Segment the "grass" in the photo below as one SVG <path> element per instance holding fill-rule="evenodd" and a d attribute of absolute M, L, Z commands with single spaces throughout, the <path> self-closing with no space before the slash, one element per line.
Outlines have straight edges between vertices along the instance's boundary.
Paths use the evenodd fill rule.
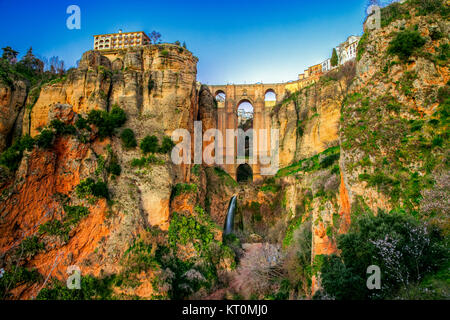
<path fill-rule="evenodd" d="M 51 220 L 39 226 L 39 232 L 42 234 L 47 234 L 53 236 L 57 236 L 66 242 L 69 240 L 69 234 L 73 227 L 77 225 L 83 218 L 89 214 L 88 208 L 81 206 L 64 206 L 65 215 L 62 220 Z"/>
<path fill-rule="evenodd" d="M 87 198 L 91 197 L 100 198 L 104 198 L 108 199 L 109 197 L 109 192 L 106 183 L 101 181 L 96 181 L 91 178 L 84 179 L 86 180 L 81 181 L 79 185 L 77 185 L 75 189 L 76 193 L 79 198 Z"/>
<path fill-rule="evenodd" d="M 327 149 L 324 151 L 314 156 L 309 158 L 303 159 L 287 167 L 281 169 L 277 172 L 276 177 L 282 177 L 291 175 L 295 174 L 299 172 L 313 172 L 318 170 L 327 168 L 334 164 L 338 160 L 340 156 L 340 146 L 336 146 Z M 322 156 L 322 160 L 318 160 L 321 158 Z"/>

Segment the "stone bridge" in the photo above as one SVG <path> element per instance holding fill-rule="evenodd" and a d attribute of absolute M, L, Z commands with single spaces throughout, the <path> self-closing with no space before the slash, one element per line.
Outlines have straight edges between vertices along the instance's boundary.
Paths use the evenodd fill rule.
<path fill-rule="evenodd" d="M 286 83 L 268 84 L 251 84 L 247 85 L 243 84 L 236 85 L 232 84 L 228 85 L 210 85 L 209 88 L 212 94 L 216 97 L 220 94 L 225 96 L 224 101 L 218 101 L 218 117 L 217 121 L 218 129 L 222 132 L 223 140 L 223 153 L 224 159 L 227 155 L 226 144 L 230 143 L 234 144 L 234 149 L 232 154 L 228 154 L 229 157 L 234 156 L 235 160 L 233 164 L 227 164 L 224 160 L 223 169 L 229 173 L 232 178 L 237 179 L 237 172 L 239 167 L 247 165 L 251 167 L 253 178 L 253 182 L 262 179 L 261 172 L 262 165 L 259 156 L 261 153 L 266 154 L 266 150 L 260 150 L 259 142 L 262 137 L 262 133 L 259 129 L 267 129 L 268 146 L 270 151 L 270 140 L 271 118 L 270 114 L 274 106 L 283 100 L 287 92 L 294 92 L 304 87 L 317 80 L 314 76 L 309 78 Z M 237 164 L 237 138 L 233 137 L 233 141 L 226 141 L 226 130 L 230 128 L 234 130 L 238 128 L 238 120 L 237 111 L 239 107 L 244 102 L 249 102 L 253 107 L 253 127 L 254 131 L 257 135 L 256 140 L 256 145 L 252 148 L 257 157 L 257 163 L 252 163 L 247 159 L 241 159 L 246 164 Z M 266 99 L 266 93 L 271 93 L 275 95 L 275 99 Z"/>

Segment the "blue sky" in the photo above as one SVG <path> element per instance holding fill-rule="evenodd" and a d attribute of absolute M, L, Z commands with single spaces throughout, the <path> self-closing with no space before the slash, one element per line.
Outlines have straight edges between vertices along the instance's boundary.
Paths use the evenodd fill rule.
<path fill-rule="evenodd" d="M 199 58 L 198 69 L 198 81 L 209 84 L 272 82 L 292 81 L 309 66 L 320 62 L 331 55 L 331 49 L 352 34 L 361 34 L 367 0 L 320 0 L 298 1 L 279 0 L 265 1 L 233 0 L 221 1 L 173 0 L 169 1 L 135 0 L 86 1 L 82 0 L 60 1 L 42 0 L 38 1 L 0 0 L 0 47 L 11 46 L 23 55 L 31 45 L 37 55 L 49 57 L 55 55 L 63 59 L 68 66 L 73 66 L 85 51 L 92 49 L 92 35 L 119 31 L 144 31 L 149 33 L 153 30 L 161 32 L 163 42 L 185 41 L 189 49 Z M 73 3 L 81 8 L 81 30 L 70 30 L 66 28 L 67 7 Z"/>

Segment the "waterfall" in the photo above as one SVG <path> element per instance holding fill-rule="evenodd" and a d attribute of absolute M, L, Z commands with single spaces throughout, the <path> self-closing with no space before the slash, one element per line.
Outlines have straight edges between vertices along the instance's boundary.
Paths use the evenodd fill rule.
<path fill-rule="evenodd" d="M 223 235 L 227 235 L 231 233 L 232 233 L 233 229 L 234 219 L 236 208 L 236 206 L 237 196 L 233 196 L 230 200 L 227 212 L 224 229 Z"/>

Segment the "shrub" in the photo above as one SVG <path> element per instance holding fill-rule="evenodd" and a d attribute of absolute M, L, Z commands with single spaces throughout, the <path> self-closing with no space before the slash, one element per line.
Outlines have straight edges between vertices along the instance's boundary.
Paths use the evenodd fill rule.
<path fill-rule="evenodd" d="M 25 135 L 16 141 L 7 149 L 0 155 L 0 164 L 5 166 L 14 172 L 18 167 L 22 158 L 24 150 L 31 150 L 34 146 L 35 140 L 28 135 Z"/>
<path fill-rule="evenodd" d="M 409 12 L 399 3 L 394 2 L 388 6 L 381 9 L 381 27 L 385 27 L 389 25 L 392 22 L 399 19 L 406 18 L 409 16 Z"/>
<path fill-rule="evenodd" d="M 448 7 L 446 7 L 442 0 L 413 0 L 412 3 L 417 7 L 418 15 L 426 15 L 434 13 L 439 13 L 444 16 L 448 15 L 449 11 Z"/>
<path fill-rule="evenodd" d="M 366 31 L 361 38 L 358 44 L 357 49 L 357 61 L 359 61 L 364 53 L 366 49 L 368 39 L 369 35 L 369 32 Z"/>
<path fill-rule="evenodd" d="M 121 173 L 121 166 L 116 162 L 112 162 L 107 168 L 107 172 L 114 175 L 119 176 Z"/>
<path fill-rule="evenodd" d="M 19 248 L 24 254 L 30 257 L 34 256 L 35 255 L 41 251 L 45 249 L 45 247 L 44 243 L 40 242 L 38 237 L 36 236 L 32 236 L 24 239 L 21 243 Z"/>
<path fill-rule="evenodd" d="M 103 198 L 108 198 L 109 196 L 109 194 L 107 186 L 105 182 L 99 181 L 92 186 L 92 194 L 94 197 Z"/>
<path fill-rule="evenodd" d="M 279 246 L 267 243 L 262 244 L 253 244 L 247 251 L 241 260 L 239 265 L 236 271 L 236 275 L 234 280 L 233 287 L 237 289 L 247 299 L 254 295 L 257 297 L 273 292 L 276 286 L 276 280 L 282 275 L 283 271 L 282 269 L 284 257 Z"/>
<path fill-rule="evenodd" d="M 174 212 L 172 216 L 168 232 L 169 242 L 172 247 L 176 246 L 177 243 L 184 245 L 192 242 L 197 251 L 202 252 L 200 251 L 206 250 L 206 246 L 214 239 L 214 236 L 207 226 L 201 224 L 192 217 L 187 217 Z"/>
<path fill-rule="evenodd" d="M 64 206 L 64 210 L 66 214 L 65 221 L 68 225 L 76 225 L 81 219 L 89 214 L 89 209 L 83 206 Z"/>
<path fill-rule="evenodd" d="M 0 298 L 5 299 L 8 290 L 15 288 L 20 285 L 26 283 L 34 283 L 38 282 L 42 278 L 38 271 L 34 270 L 36 269 L 29 270 L 23 267 L 14 266 L 10 271 L 6 271 L 0 279 Z"/>
<path fill-rule="evenodd" d="M 336 161 L 340 158 L 340 153 L 335 153 L 337 154 L 332 154 L 327 156 L 320 161 L 320 164 L 321 168 L 327 168 L 333 164 Z"/>
<path fill-rule="evenodd" d="M 90 130 L 90 128 L 88 124 L 88 120 L 87 120 L 81 116 L 80 115 L 76 121 L 75 120 L 75 125 L 78 129 L 83 130 L 83 129 Z"/>
<path fill-rule="evenodd" d="M 99 136 L 102 138 L 114 135 L 115 129 L 121 127 L 126 122 L 127 118 L 124 110 L 117 106 L 113 106 L 111 111 L 109 112 L 102 110 L 93 110 L 89 112 L 87 122 L 94 125 L 98 128 Z"/>
<path fill-rule="evenodd" d="M 165 160 L 159 159 L 154 155 L 153 156 L 152 154 L 147 157 L 136 158 L 132 159 L 131 164 L 131 166 L 140 168 L 146 166 L 150 164 L 162 165 L 166 162 L 163 161 Z"/>
<path fill-rule="evenodd" d="M 147 136 L 141 141 L 140 146 L 141 150 L 146 154 L 147 153 L 155 153 L 157 152 L 159 147 L 158 144 L 158 138 L 155 136 Z"/>
<path fill-rule="evenodd" d="M 92 178 L 88 178 L 82 181 L 81 181 L 79 185 L 75 188 L 76 193 L 79 198 L 85 198 L 91 196 L 100 198 L 104 198 L 108 199 L 109 197 L 108 189 L 106 183 L 105 183 L 101 181 L 95 182 Z"/>
<path fill-rule="evenodd" d="M 136 147 L 137 146 L 137 142 L 133 131 L 132 130 L 132 129 L 127 128 L 123 130 L 121 134 L 121 139 L 124 147 L 128 149 L 131 149 Z"/>
<path fill-rule="evenodd" d="M 191 173 L 195 175 L 195 176 L 199 176 L 200 174 L 200 165 L 198 164 L 194 164 L 191 169 Z"/>
<path fill-rule="evenodd" d="M 163 137 L 163 140 L 160 148 L 159 149 L 159 153 L 163 153 L 163 154 L 171 152 L 173 148 L 175 145 L 171 138 L 169 137 Z"/>
<path fill-rule="evenodd" d="M 401 60 L 406 61 L 410 58 L 409 57 L 426 43 L 426 40 L 422 37 L 418 31 L 406 30 L 398 33 L 395 37 L 390 43 L 388 49 L 389 54 L 397 55 Z"/>
<path fill-rule="evenodd" d="M 40 133 L 36 138 L 36 144 L 40 147 L 46 149 L 50 148 L 51 147 L 53 143 L 54 137 L 55 136 L 53 131 L 48 129 L 45 129 L 40 132 Z"/>
<path fill-rule="evenodd" d="M 42 234 L 46 233 L 53 236 L 59 236 L 65 241 L 67 241 L 70 230 L 69 226 L 64 224 L 59 220 L 54 219 L 56 220 L 51 220 L 39 226 L 39 232 Z"/>
<path fill-rule="evenodd" d="M 50 127 L 54 129 L 55 129 L 56 134 L 58 135 L 75 134 L 76 132 L 75 126 L 67 124 L 58 119 L 53 119 L 50 123 Z"/>
<path fill-rule="evenodd" d="M 353 221 L 349 234 L 339 235 L 337 240 L 338 248 L 341 252 L 340 257 L 334 256 L 324 256 L 323 263 L 320 269 L 323 288 L 327 294 L 338 299 L 367 299 L 392 298 L 400 288 L 405 287 L 408 283 L 420 281 L 425 275 L 440 269 L 447 260 L 448 256 L 441 233 L 438 229 L 417 221 L 401 212 L 394 211 L 389 213 L 379 212 L 377 216 L 368 215 Z M 381 289 L 375 293 L 366 287 L 366 268 L 371 265 L 378 265 L 381 270 Z"/>
<path fill-rule="evenodd" d="M 77 225 L 81 219 L 89 214 L 88 208 L 81 206 L 68 206 L 64 206 L 65 215 L 61 221 L 56 219 L 48 221 L 45 223 L 39 226 L 39 231 L 41 234 L 46 233 L 50 235 L 57 236 L 61 238 L 65 241 L 69 241 L 69 234 L 73 226 Z"/>
<path fill-rule="evenodd" d="M 36 298 L 38 300 L 104 300 L 111 299 L 113 294 L 112 285 L 114 283 L 115 277 L 111 276 L 101 279 L 95 278 L 89 275 L 81 277 L 81 290 L 70 290 L 64 282 L 54 281 L 53 282 L 50 287 L 44 288 L 40 291 Z"/>
<path fill-rule="evenodd" d="M 196 193 L 198 190 L 198 188 L 196 184 L 178 183 L 178 185 L 177 183 L 172 191 L 173 198 L 175 196 L 177 196 L 183 193 L 187 193 L 191 192 Z"/>

